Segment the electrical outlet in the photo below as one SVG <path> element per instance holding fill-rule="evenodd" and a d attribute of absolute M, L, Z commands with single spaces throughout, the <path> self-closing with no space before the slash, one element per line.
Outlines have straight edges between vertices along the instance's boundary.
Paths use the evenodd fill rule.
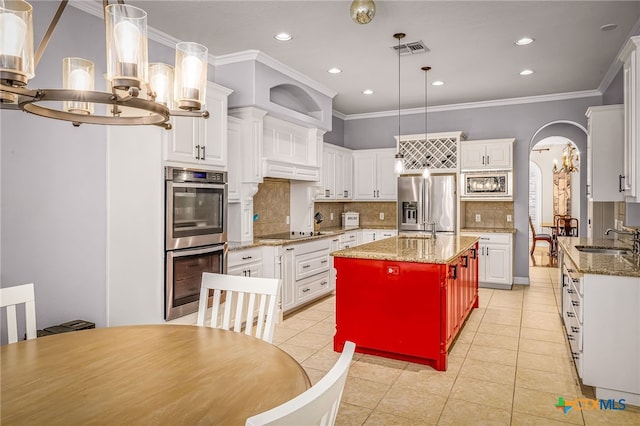
<path fill-rule="evenodd" d="M 334 214 L 332 211 L 330 214 L 330 220 L 334 220 Z"/>
<path fill-rule="evenodd" d="M 286 218 L 286 223 L 287 225 L 290 224 L 290 216 L 287 215 Z"/>
<path fill-rule="evenodd" d="M 379 213 L 379 218 L 380 220 L 384 220 L 384 213 L 382 212 Z"/>
<path fill-rule="evenodd" d="M 512 215 L 508 214 L 507 216 L 506 214 L 506 221 L 508 222 L 512 222 Z"/>
<path fill-rule="evenodd" d="M 480 214 L 476 214 L 475 217 L 475 221 L 477 222 L 481 222 L 481 216 Z"/>

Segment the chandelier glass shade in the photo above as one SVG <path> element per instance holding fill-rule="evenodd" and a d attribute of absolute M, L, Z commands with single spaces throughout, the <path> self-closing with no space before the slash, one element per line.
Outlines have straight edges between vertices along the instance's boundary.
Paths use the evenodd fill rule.
<path fill-rule="evenodd" d="M 112 125 L 157 125 L 171 129 L 170 119 L 172 115 L 209 118 L 209 113 L 203 109 L 206 93 L 208 52 L 206 47 L 196 43 L 182 42 L 176 46 L 176 69 L 166 64 L 148 64 L 147 27 L 147 13 L 141 9 L 120 2 L 110 5 L 107 0 L 103 0 L 106 35 L 106 73 L 108 92 L 94 91 L 94 63 L 86 58 L 63 58 L 63 82 L 61 89 L 31 89 L 27 87 L 29 80 L 35 76 L 34 71 L 69 0 L 62 0 L 35 55 L 33 49 L 32 7 L 26 1 L 6 0 L 0 3 L 0 106 L 4 109 L 20 109 L 44 117 L 70 121 L 76 126 L 84 123 Z M 104 113 L 96 113 L 95 104 L 105 104 Z"/>

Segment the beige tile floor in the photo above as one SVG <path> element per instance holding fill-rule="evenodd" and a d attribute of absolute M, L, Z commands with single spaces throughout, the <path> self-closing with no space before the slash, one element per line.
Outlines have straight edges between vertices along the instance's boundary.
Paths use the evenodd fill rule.
<path fill-rule="evenodd" d="M 565 415 L 554 406 L 560 396 L 569 399 L 580 397 L 593 398 L 592 389 L 579 386 L 557 311 L 552 285 L 557 281 L 557 268 L 532 266 L 530 270 L 530 286 L 515 286 L 511 291 L 479 289 L 480 307 L 473 311 L 450 352 L 449 367 L 446 372 L 438 372 L 427 366 L 366 355 L 356 354 L 349 373 L 336 424 L 343 425 L 517 425 L 585 424 L 640 425 L 640 408 L 630 407 L 623 411 L 579 411 L 572 409 Z M 332 350 L 335 322 L 335 297 L 331 296 L 286 318 L 276 329 L 274 343 L 289 353 L 302 364 L 314 384 L 331 368 L 339 355 Z"/>

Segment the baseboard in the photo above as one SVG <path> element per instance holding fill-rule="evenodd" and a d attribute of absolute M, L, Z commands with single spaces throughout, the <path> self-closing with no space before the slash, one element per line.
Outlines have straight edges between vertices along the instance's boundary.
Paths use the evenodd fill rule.
<path fill-rule="evenodd" d="M 530 283 L 529 277 L 514 277 L 513 280 L 513 284 L 524 285 L 529 285 Z"/>
<path fill-rule="evenodd" d="M 512 286 L 513 285 L 507 284 L 487 283 L 483 282 L 479 282 L 478 285 L 479 288 L 498 289 L 507 290 L 511 290 Z"/>

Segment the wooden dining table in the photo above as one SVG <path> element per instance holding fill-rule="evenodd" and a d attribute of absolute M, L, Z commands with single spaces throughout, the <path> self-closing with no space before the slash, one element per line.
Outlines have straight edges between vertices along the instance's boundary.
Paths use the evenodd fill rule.
<path fill-rule="evenodd" d="M 48 336 L 0 346 L 1 374 L 0 392 L 1 406 L 0 423 L 4 425 L 20 424 L 41 425 L 63 424 L 68 425 L 102 424 L 119 425 L 197 425 L 244 425 L 246 418 L 274 407 L 300 394 L 311 386 L 307 373 L 290 355 L 273 345 L 247 335 L 213 328 L 184 325 L 144 325 L 92 329 Z"/>

